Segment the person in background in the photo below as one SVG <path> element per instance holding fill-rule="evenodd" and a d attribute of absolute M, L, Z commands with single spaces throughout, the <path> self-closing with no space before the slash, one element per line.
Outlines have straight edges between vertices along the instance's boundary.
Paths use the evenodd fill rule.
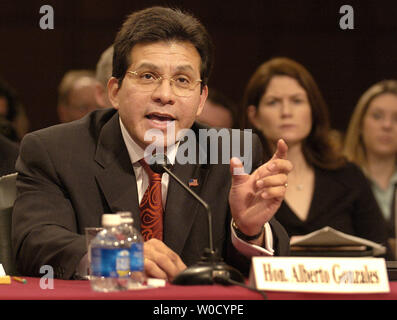
<path fill-rule="evenodd" d="M 342 153 L 343 153 L 344 147 L 344 134 L 341 130 L 335 129 L 330 129 L 329 136 L 330 141 L 332 145 L 336 148 L 337 152 Z"/>
<path fill-rule="evenodd" d="M 98 104 L 106 108 L 111 108 L 112 106 L 108 96 L 107 86 L 108 82 L 112 75 L 112 63 L 114 48 L 112 44 L 102 53 L 98 62 L 96 66 L 96 70 L 95 75 L 98 82 L 96 88 L 96 99 Z"/>
<path fill-rule="evenodd" d="M 395 218 L 397 207 L 396 201 L 397 185 L 397 80 L 384 80 L 373 85 L 361 96 L 354 110 L 349 123 L 346 135 L 345 144 L 345 154 L 348 159 L 358 165 L 363 171 L 370 182 L 372 190 L 379 205 L 384 217 L 388 223 L 388 234 L 392 248 L 395 248 L 395 243 L 396 233 L 395 226 L 396 222 Z"/>
<path fill-rule="evenodd" d="M 17 132 L 15 128 L 12 123 L 4 117 L 0 117 L 0 133 L 8 139 L 16 143 L 19 143 L 20 140 Z"/>
<path fill-rule="evenodd" d="M 207 125 L 211 127 L 228 128 L 237 128 L 238 125 L 236 119 L 236 107 L 233 101 L 223 94 L 216 89 L 210 88 L 209 91 L 208 97 L 205 103 L 202 113 L 197 117 L 197 121 L 203 124 Z"/>
<path fill-rule="evenodd" d="M 21 102 L 15 90 L 8 85 L 4 80 L 0 78 L 0 121 L 1 123 L 0 128 L 0 132 L 4 135 L 9 139 L 15 142 L 19 142 L 22 138 L 29 130 L 29 121 L 26 114 L 24 107 Z"/>
<path fill-rule="evenodd" d="M 60 122 L 63 123 L 78 120 L 93 110 L 103 107 L 98 104 L 95 95 L 97 83 L 94 72 L 90 70 L 70 70 L 63 77 L 58 88 L 58 104 L 57 109 Z"/>
<path fill-rule="evenodd" d="M 4 135 L 0 134 L 0 176 L 1 176 L 9 174 L 16 172 L 15 167 L 16 160 L 18 155 L 19 148 L 18 144 L 10 140 L 6 137 Z"/>
<path fill-rule="evenodd" d="M 274 58 L 259 66 L 248 82 L 244 96 L 244 109 L 246 113 L 244 127 L 253 127 L 262 134 L 266 157 L 269 158 L 275 147 L 276 141 L 281 138 L 285 140 L 289 148 L 288 158 L 295 167 L 290 174 L 285 198 L 275 216 L 286 229 L 290 237 L 307 234 L 327 226 L 349 234 L 368 239 L 381 244 L 386 244 L 387 233 L 386 225 L 366 178 L 357 166 L 346 161 L 339 149 L 335 139 L 330 137 L 330 127 L 327 107 L 319 88 L 312 76 L 302 65 L 288 58 Z"/>

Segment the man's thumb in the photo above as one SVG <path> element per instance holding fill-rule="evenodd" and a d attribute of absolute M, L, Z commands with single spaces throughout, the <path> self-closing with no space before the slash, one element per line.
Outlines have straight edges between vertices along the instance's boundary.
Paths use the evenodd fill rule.
<path fill-rule="evenodd" d="M 232 183 L 233 185 L 238 184 L 245 182 L 248 178 L 250 176 L 244 172 L 244 168 L 243 164 L 240 159 L 236 158 L 238 157 L 233 157 L 230 161 L 230 171 L 232 175 Z"/>

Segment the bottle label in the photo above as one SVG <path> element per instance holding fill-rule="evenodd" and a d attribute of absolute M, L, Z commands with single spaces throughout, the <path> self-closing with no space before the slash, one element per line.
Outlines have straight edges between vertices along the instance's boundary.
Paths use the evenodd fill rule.
<path fill-rule="evenodd" d="M 131 272 L 140 271 L 144 272 L 144 266 L 143 247 L 143 243 L 134 243 L 131 245 L 130 252 L 130 268 Z"/>
<path fill-rule="evenodd" d="M 100 277 L 100 276 L 107 277 L 117 278 L 128 277 L 130 270 L 130 253 L 128 250 L 124 249 L 98 248 L 93 247 L 95 248 L 91 248 L 91 265 L 92 275 Z"/>

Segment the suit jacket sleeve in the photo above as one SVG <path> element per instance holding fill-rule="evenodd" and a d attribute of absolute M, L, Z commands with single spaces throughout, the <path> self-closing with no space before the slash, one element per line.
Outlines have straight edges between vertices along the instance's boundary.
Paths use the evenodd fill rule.
<path fill-rule="evenodd" d="M 85 255 L 85 240 L 83 235 L 77 234 L 77 224 L 73 208 L 67 194 L 58 176 L 50 154 L 40 136 L 34 133 L 26 135 L 21 144 L 20 153 L 16 166 L 18 172 L 17 185 L 18 192 L 13 212 L 12 231 L 13 248 L 18 270 L 24 275 L 39 276 L 41 265 L 53 265 L 55 277 L 67 279 L 72 276 L 80 260 Z"/>

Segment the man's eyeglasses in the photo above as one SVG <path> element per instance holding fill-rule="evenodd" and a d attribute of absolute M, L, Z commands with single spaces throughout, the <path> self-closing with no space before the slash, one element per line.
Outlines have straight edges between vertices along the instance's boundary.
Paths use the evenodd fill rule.
<path fill-rule="evenodd" d="M 144 71 L 141 72 L 137 71 L 127 71 L 134 84 L 140 91 L 147 92 L 151 92 L 155 90 L 161 83 L 165 79 L 169 79 L 172 90 L 175 95 L 182 97 L 187 97 L 193 94 L 193 91 L 196 87 L 203 80 L 192 80 L 188 77 L 184 75 L 177 75 L 169 78 L 167 77 L 160 76 L 152 72 Z"/>

